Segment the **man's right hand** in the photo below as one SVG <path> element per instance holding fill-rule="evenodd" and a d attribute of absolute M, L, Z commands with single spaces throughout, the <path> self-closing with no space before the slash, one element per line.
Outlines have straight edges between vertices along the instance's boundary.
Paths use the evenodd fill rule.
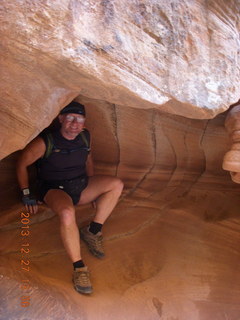
<path fill-rule="evenodd" d="M 33 213 L 33 214 L 37 213 L 38 207 L 36 199 L 32 196 L 28 195 L 26 195 L 22 197 L 22 201 L 26 208 L 29 213 Z"/>

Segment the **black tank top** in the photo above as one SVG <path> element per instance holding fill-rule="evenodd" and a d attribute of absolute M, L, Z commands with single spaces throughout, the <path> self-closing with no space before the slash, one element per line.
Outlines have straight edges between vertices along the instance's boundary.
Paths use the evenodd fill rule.
<path fill-rule="evenodd" d="M 47 158 L 43 158 L 39 159 L 38 164 L 39 176 L 40 180 L 52 181 L 53 180 L 64 180 L 73 179 L 77 177 L 86 175 L 86 161 L 88 156 L 89 150 L 83 138 L 80 134 L 73 140 L 68 140 L 63 137 L 59 130 L 51 133 L 53 140 L 53 150 Z M 88 142 L 90 141 L 90 135 L 89 131 L 85 129 L 84 134 Z M 47 142 L 46 135 L 41 135 L 46 145 L 47 147 Z"/>

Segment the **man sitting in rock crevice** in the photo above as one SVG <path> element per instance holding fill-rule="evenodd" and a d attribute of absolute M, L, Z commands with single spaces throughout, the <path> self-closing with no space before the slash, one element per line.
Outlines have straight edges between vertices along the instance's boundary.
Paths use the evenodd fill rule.
<path fill-rule="evenodd" d="M 85 241 L 90 251 L 96 258 L 104 258 L 104 251 L 102 241 L 102 226 L 111 213 L 117 203 L 123 188 L 123 184 L 121 180 L 116 177 L 97 175 L 93 175 L 93 163 L 90 150 L 90 133 L 84 128 L 85 118 L 85 107 L 77 102 L 72 102 L 60 112 L 59 121 L 61 125 L 60 129 L 48 134 L 42 134 L 29 143 L 22 152 L 17 164 L 17 174 L 19 185 L 23 194 L 23 202 L 30 213 L 36 213 L 38 208 L 36 200 L 29 189 L 29 180 L 27 167 L 38 160 L 39 176 L 39 189 L 40 201 L 44 201 L 53 211 L 59 215 L 61 237 L 65 248 L 73 264 L 74 269 L 73 274 L 73 281 L 75 289 L 79 292 L 84 294 L 88 294 L 92 293 L 92 286 L 89 277 L 89 272 L 81 257 L 80 244 L 80 238 Z M 75 205 L 83 205 L 91 202 L 95 203 L 96 209 L 96 214 L 90 225 L 80 229 L 80 234 L 76 223 L 75 210 Z"/>

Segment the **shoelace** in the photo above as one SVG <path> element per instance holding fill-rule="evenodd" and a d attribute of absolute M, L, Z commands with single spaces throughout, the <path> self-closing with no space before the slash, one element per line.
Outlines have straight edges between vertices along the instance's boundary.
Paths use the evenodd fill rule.
<path fill-rule="evenodd" d="M 90 241 L 91 241 L 93 246 L 97 248 L 97 250 L 102 251 L 103 249 L 103 237 L 101 236 L 94 236 L 96 237 L 92 237 Z"/>
<path fill-rule="evenodd" d="M 87 271 L 79 271 L 81 272 L 77 272 L 76 275 L 75 279 L 76 283 L 76 284 L 83 285 L 81 284 L 88 285 L 89 285 L 89 272 Z"/>

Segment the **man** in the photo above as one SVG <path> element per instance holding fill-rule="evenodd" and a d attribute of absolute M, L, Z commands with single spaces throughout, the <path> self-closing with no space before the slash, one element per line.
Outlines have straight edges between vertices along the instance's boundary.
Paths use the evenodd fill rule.
<path fill-rule="evenodd" d="M 19 185 L 22 191 L 23 197 L 23 202 L 30 213 L 37 213 L 37 202 L 29 189 L 29 184 L 27 167 L 37 161 L 38 164 L 40 185 L 39 186 L 40 200 L 45 202 L 60 218 L 60 231 L 62 240 L 65 248 L 73 264 L 73 279 L 74 287 L 79 293 L 88 294 L 92 293 L 92 286 L 89 277 L 89 272 L 81 257 L 80 246 L 80 238 L 85 241 L 91 253 L 98 258 L 103 258 L 104 254 L 101 229 L 103 224 L 111 213 L 117 202 L 122 192 L 123 184 L 121 180 L 115 177 L 98 175 L 94 176 L 93 171 L 93 163 L 90 151 L 90 133 L 84 128 L 85 116 L 85 109 L 83 105 L 73 101 L 63 109 L 58 117 L 61 127 L 60 129 L 48 134 L 38 136 L 26 146 L 21 155 L 17 164 L 17 174 Z M 96 214 L 89 226 L 80 229 L 80 237 L 75 217 L 75 210 L 74 205 L 81 205 L 93 202 L 96 209 Z"/>

